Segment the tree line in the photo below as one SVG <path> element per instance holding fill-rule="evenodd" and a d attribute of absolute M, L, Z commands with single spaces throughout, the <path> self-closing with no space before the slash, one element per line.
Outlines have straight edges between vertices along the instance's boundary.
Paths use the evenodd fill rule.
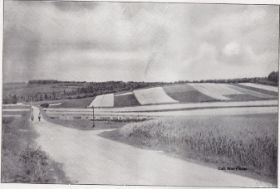
<path fill-rule="evenodd" d="M 29 80 L 27 87 L 34 89 L 34 92 L 26 94 L 17 93 L 12 91 L 7 95 L 3 97 L 3 104 L 12 103 L 22 102 L 43 101 L 49 100 L 70 99 L 76 99 L 90 97 L 94 97 L 98 95 L 111 93 L 115 93 L 127 91 L 131 91 L 136 89 L 175 84 L 190 83 L 240 83 L 245 82 L 260 83 L 270 85 L 278 86 L 278 77 L 279 73 L 274 71 L 269 74 L 268 77 L 242 78 L 232 79 L 216 79 L 206 80 L 188 81 L 164 82 L 128 82 L 118 81 L 96 82 L 73 82 L 69 81 L 47 80 Z M 48 91 L 42 92 L 38 89 L 36 92 L 36 87 L 41 85 L 50 86 Z"/>

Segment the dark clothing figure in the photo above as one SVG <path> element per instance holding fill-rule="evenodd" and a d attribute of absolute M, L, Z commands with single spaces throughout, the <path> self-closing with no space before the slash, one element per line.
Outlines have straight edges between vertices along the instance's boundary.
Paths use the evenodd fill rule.
<path fill-rule="evenodd" d="M 33 121 L 34 120 L 33 109 L 31 106 L 31 121 Z"/>
<path fill-rule="evenodd" d="M 40 123 L 41 116 L 41 112 L 39 112 L 38 119 Z"/>

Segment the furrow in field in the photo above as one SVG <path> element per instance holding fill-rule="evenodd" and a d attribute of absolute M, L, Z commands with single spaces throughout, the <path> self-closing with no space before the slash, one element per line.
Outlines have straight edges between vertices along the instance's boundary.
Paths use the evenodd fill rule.
<path fill-rule="evenodd" d="M 157 104 L 172 103 L 176 103 L 179 101 L 175 100 L 166 94 L 162 87 L 156 87 L 147 89 L 134 90 L 134 94 L 136 98 L 141 105 L 152 104 Z"/>
<path fill-rule="evenodd" d="M 278 87 L 271 86 L 259 84 L 253 83 L 240 83 L 240 85 L 252 87 L 266 90 L 276 92 L 278 92 Z"/>

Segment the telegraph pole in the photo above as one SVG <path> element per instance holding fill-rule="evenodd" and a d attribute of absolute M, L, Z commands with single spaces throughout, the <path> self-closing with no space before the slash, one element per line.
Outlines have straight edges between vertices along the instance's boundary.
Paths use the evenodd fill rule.
<path fill-rule="evenodd" d="M 92 111 L 93 109 L 92 113 L 93 111 L 93 123 L 92 127 L 94 128 L 95 127 L 94 114 L 94 106 L 92 106 Z"/>

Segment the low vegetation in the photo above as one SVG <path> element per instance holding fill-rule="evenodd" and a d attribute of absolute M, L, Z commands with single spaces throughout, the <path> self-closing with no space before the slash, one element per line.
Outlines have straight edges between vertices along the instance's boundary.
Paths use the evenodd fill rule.
<path fill-rule="evenodd" d="M 152 120 L 140 123 L 135 123 L 129 124 L 117 130 L 104 132 L 102 136 L 141 147 L 161 150 L 178 154 L 183 157 L 213 164 L 218 168 L 221 167 L 232 167 L 230 168 L 242 167 L 251 174 L 271 179 L 276 183 L 277 163 L 277 115 L 271 114 L 265 115 L 216 116 L 200 116 L 171 119 Z"/>
<path fill-rule="evenodd" d="M 23 113 L 23 116 L 19 118 L 15 118 L 11 117 L 2 119 L 2 150 L 1 181 L 5 183 L 68 183 L 70 182 L 66 177 L 62 169 L 62 165 L 55 162 L 50 159 L 47 154 L 38 147 L 35 142 L 36 134 L 35 130 L 30 126 L 29 119 L 29 113 Z"/>

